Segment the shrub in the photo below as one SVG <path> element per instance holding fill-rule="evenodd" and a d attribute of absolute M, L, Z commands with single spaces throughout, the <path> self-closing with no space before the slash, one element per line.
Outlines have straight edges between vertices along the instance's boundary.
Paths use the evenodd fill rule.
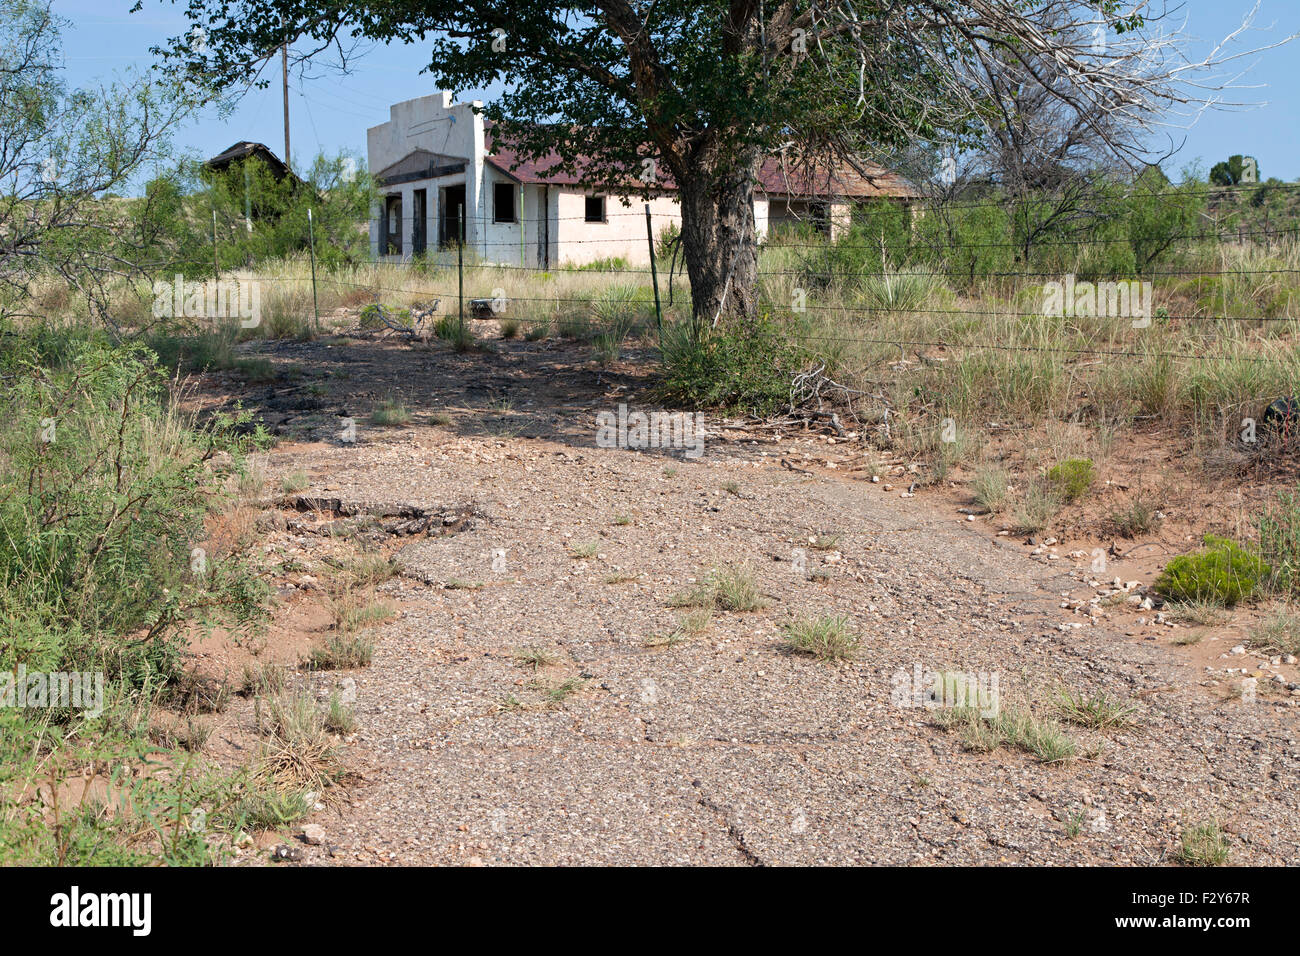
<path fill-rule="evenodd" d="M 259 756 L 258 776 L 281 792 L 310 790 L 319 793 L 341 780 L 346 774 L 327 723 L 328 715 L 319 711 L 314 700 L 304 693 L 286 699 L 274 698 L 260 701 L 255 715 L 257 728 L 264 739 Z"/>
<path fill-rule="evenodd" d="M 571 311 L 564 311 L 556 314 L 554 321 L 556 333 L 559 337 L 580 341 L 590 338 L 593 334 L 592 323 L 585 314 Z"/>
<path fill-rule="evenodd" d="M 97 336 L 63 340 L 54 354 L 46 342 L 10 341 L 0 353 L 0 463 L 0 672 L 24 663 L 30 671 L 98 671 L 104 674 L 102 715 L 58 707 L 34 713 L 22 708 L 0 708 L 0 862 L 55 865 L 193 865 L 220 862 L 233 850 L 233 832 L 215 840 L 239 795 L 230 778 L 215 770 L 195 771 L 183 750 L 169 756 L 169 773 L 135 775 L 157 750 L 149 733 L 149 713 L 154 699 L 219 710 L 222 694 L 207 691 L 182 670 L 181 629 L 195 621 L 247 632 L 260 622 L 265 589 L 242 552 L 193 548 L 206 540 L 205 519 L 228 499 L 223 478 L 204 464 L 214 450 L 230 451 L 239 470 L 253 442 L 233 435 L 249 417 L 218 416 L 202 428 L 170 406 L 166 374 L 143 345 L 113 346 Z M 49 808 L 31 783 L 44 780 L 54 792 L 101 764 L 112 778 L 107 790 L 123 799 Z M 190 712 L 177 731 L 162 735 L 167 744 L 198 751 L 212 728 Z M 206 832 L 184 825 L 200 806 L 213 824 Z"/>
<path fill-rule="evenodd" d="M 1288 608 L 1281 607 L 1262 620 L 1251 635 L 1250 640 L 1253 645 L 1265 648 L 1275 649 L 1283 653 L 1292 654 L 1300 653 L 1300 616 Z"/>
<path fill-rule="evenodd" d="M 1287 492 L 1278 492 L 1276 500 L 1257 516 L 1255 523 L 1259 533 L 1261 555 L 1272 567 L 1271 587 L 1288 592 L 1294 591 L 1300 583 L 1300 504 L 1295 493 Z"/>
<path fill-rule="evenodd" d="M 1257 554 L 1247 551 L 1231 540 L 1208 534 L 1204 539 L 1205 549 L 1195 553 L 1176 557 L 1170 561 L 1155 583 L 1156 589 L 1167 598 L 1186 601 L 1209 601 L 1230 607 L 1254 596 L 1270 576 L 1270 566 Z"/>
<path fill-rule="evenodd" d="M 374 647 L 373 641 L 361 635 L 334 635 L 323 645 L 312 649 L 307 662 L 308 669 L 317 670 L 350 669 L 370 666 L 373 657 Z"/>
<path fill-rule="evenodd" d="M 1212 821 L 1187 828 L 1181 835 L 1181 845 L 1176 855 L 1179 862 L 1194 866 L 1221 866 L 1228 861 L 1230 850 L 1227 839 L 1218 823 Z"/>
<path fill-rule="evenodd" d="M 348 176 L 348 157 L 342 154 L 332 157 L 319 153 L 309 168 L 295 168 L 302 177 L 277 177 L 269 166 L 256 157 L 235 163 L 223 171 L 199 170 L 200 188 L 175 214 L 180 221 L 175 228 L 185 237 L 185 248 L 199 260 L 211 266 L 211 210 L 216 210 L 221 223 L 220 267 L 223 272 L 242 268 L 251 262 L 292 255 L 307 258 L 307 210 L 314 212 L 315 254 L 321 269 L 344 263 L 363 261 L 368 257 L 368 237 L 354 225 L 367 219 L 372 185 L 364 170 Z M 259 214 L 252 219 L 251 229 L 245 229 L 245 205 L 250 195 Z M 304 290 L 310 308 L 310 286 Z"/>
<path fill-rule="evenodd" d="M 802 363 L 802 352 L 789 341 L 790 331 L 768 317 L 715 329 L 694 329 L 690 323 L 680 323 L 665 327 L 662 348 L 663 376 L 659 392 L 668 402 L 683 402 L 695 407 L 717 406 L 760 415 L 768 414 L 789 402 L 791 379 Z"/>
<path fill-rule="evenodd" d="M 906 209 L 886 203 L 873 204 L 855 211 L 852 224 L 834 242 L 826 242 L 812 223 L 782 230 L 775 240 L 778 244 L 786 241 L 811 246 L 804 258 L 800 282 L 807 288 L 819 289 L 833 286 L 836 282 L 866 283 L 890 271 L 890 264 L 906 260 L 912 223 Z"/>
<path fill-rule="evenodd" d="M 144 341 L 157 356 L 162 367 L 170 372 L 200 372 L 210 370 L 224 370 L 233 368 L 238 364 L 233 351 L 238 329 L 230 324 L 222 328 L 200 331 L 193 335 L 184 335 L 155 331 L 146 336 Z"/>
<path fill-rule="evenodd" d="M 1013 523 L 1016 531 L 1020 533 L 1035 533 L 1047 527 L 1060 507 L 1061 499 L 1059 492 L 1036 481 L 1029 485 L 1022 500 L 1015 510 Z"/>
<path fill-rule="evenodd" d="M 373 330 L 390 327 L 384 320 L 384 315 L 388 315 L 390 321 L 402 326 L 410 326 L 410 310 L 389 306 L 383 306 L 378 303 L 370 303 L 363 307 L 359 314 L 358 323 L 359 327 L 364 330 Z"/>
<path fill-rule="evenodd" d="M 1072 502 L 1082 496 L 1092 485 L 1095 480 L 1095 469 L 1091 459 L 1070 459 L 1053 466 L 1048 473 L 1048 480 L 1059 489 L 1066 502 Z"/>
<path fill-rule="evenodd" d="M 330 696 L 328 709 L 325 716 L 325 728 L 328 732 L 342 736 L 350 735 L 356 728 L 357 722 L 353 710 L 344 704 L 338 691 L 333 691 Z"/>
<path fill-rule="evenodd" d="M 1057 711 L 1061 719 L 1069 723 L 1100 730 L 1124 726 L 1132 722 L 1132 717 L 1137 707 L 1113 700 L 1103 693 L 1088 695 L 1067 690 L 1061 692 L 1057 705 Z"/>
<path fill-rule="evenodd" d="M 725 611 L 753 611 L 766 607 L 768 602 L 759 590 L 752 574 L 745 568 L 728 565 L 712 569 L 696 587 L 669 598 L 669 605 L 675 607 L 715 608 Z"/>
<path fill-rule="evenodd" d="M 1110 526 L 1117 535 L 1127 538 L 1132 538 L 1151 532 L 1159 523 L 1159 519 L 1156 515 L 1156 509 L 1150 502 L 1140 499 L 1121 509 L 1111 513 L 1109 520 Z"/>
<path fill-rule="evenodd" d="M 444 315 L 434 323 L 434 334 L 437 338 L 447 341 L 452 344 L 456 351 L 463 352 L 473 349 L 475 344 L 474 336 L 467 323 L 462 323 L 458 316 Z"/>
<path fill-rule="evenodd" d="M 993 716 L 984 716 L 977 707 L 967 706 L 938 710 L 934 715 L 934 723 L 943 729 L 960 731 L 963 748 L 971 752 L 988 753 L 1006 745 L 1028 752 L 1044 763 L 1064 764 L 1074 760 L 1079 745 L 1056 721 L 1039 719 L 1026 709 L 1001 709 Z"/>
<path fill-rule="evenodd" d="M 115 642 L 101 649 L 126 668 L 151 670 L 171 656 L 161 648 L 191 611 L 246 631 L 260 618 L 264 587 L 249 572 L 245 556 L 194 551 L 205 540 L 204 517 L 226 497 L 220 481 L 203 463 L 213 448 L 226 448 L 241 457 L 250 445 L 232 432 L 249 417 L 218 416 L 199 431 L 167 405 L 166 377 L 145 347 L 94 345 L 79 348 L 66 370 L 50 371 L 28 359 L 0 394 L 0 413 L 10 425 L 0 433 L 0 459 L 6 463 L 0 485 L 0 634 L 21 635 L 26 645 L 59 632 L 70 640 L 143 631 L 147 641 Z M 64 657 L 72 648 L 50 649 L 52 666 L 74 663 Z M 13 640 L 0 642 L 0 658 L 16 649 Z"/>
<path fill-rule="evenodd" d="M 397 426 L 409 424 L 411 420 L 411 415 L 408 409 L 399 401 L 391 399 L 386 399 L 377 403 L 371 413 L 371 423 L 380 426 Z"/>
<path fill-rule="evenodd" d="M 814 656 L 822 660 L 838 660 L 851 658 L 855 653 L 861 637 L 851 628 L 850 619 L 846 616 L 828 616 L 815 619 L 803 619 L 785 625 L 784 629 L 786 633 L 785 644 L 790 650 Z"/>
<path fill-rule="evenodd" d="M 1005 508 L 1009 489 L 1009 482 L 1006 470 L 998 466 L 985 466 L 977 471 L 972 482 L 972 494 L 977 504 L 985 511 L 992 514 L 1000 512 Z"/>
<path fill-rule="evenodd" d="M 942 283 L 932 269 L 909 269 L 900 271 L 883 271 L 877 274 L 864 275 L 862 282 L 862 294 L 869 307 L 893 314 L 911 312 L 925 308 L 930 301 L 938 296 L 943 288 Z"/>

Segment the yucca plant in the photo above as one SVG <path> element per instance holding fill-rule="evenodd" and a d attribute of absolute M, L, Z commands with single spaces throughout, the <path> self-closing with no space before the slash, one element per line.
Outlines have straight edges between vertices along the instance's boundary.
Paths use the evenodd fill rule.
<path fill-rule="evenodd" d="M 869 273 L 862 275 L 861 290 L 863 298 L 870 307 L 893 313 L 902 313 L 920 310 L 936 297 L 942 285 L 930 270 L 909 268 L 901 270 L 883 270 L 879 273 Z"/>

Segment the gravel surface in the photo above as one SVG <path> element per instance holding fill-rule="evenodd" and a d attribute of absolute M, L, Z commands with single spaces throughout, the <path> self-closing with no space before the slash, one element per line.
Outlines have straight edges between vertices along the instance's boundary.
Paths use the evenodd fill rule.
<path fill-rule="evenodd" d="M 516 407 L 547 408 L 546 428 L 472 430 L 460 414 L 449 424 L 359 429 L 355 445 L 327 439 L 281 446 L 271 457 L 274 473 L 306 472 L 311 494 L 440 510 L 472 506 L 478 516 L 456 534 L 411 537 L 402 548 L 403 575 L 381 587 L 404 607 L 403 617 L 377 629 L 373 666 L 355 672 L 359 730 L 346 759 L 363 774 L 348 806 L 314 815 L 329 837 L 304 849 L 306 862 L 322 864 L 1147 864 L 1173 860 L 1184 827 L 1215 819 L 1228 834 L 1234 863 L 1300 864 L 1294 825 L 1300 800 L 1300 746 L 1294 697 L 1225 700 L 1200 685 L 1203 674 L 1175 649 L 1108 628 L 1060 607 L 1062 592 L 1078 587 L 1087 562 L 1034 560 L 1021 543 L 864 480 L 782 468 L 780 448 L 711 440 L 698 461 L 650 451 L 595 448 L 595 412 L 630 399 L 591 388 L 567 402 L 514 381 Z M 1130 725 L 1101 731 L 1071 726 L 1083 756 L 1066 764 L 1047 764 L 1018 749 L 971 752 L 924 707 L 902 706 L 891 695 L 895 674 L 916 669 L 998 674 L 1001 704 L 1049 716 L 1062 688 L 1135 705 Z M 671 646 L 646 646 L 672 630 L 680 614 L 668 601 L 724 562 L 748 566 L 770 603 L 759 612 L 716 612 L 708 629 Z M 854 660 L 830 663 L 784 649 L 782 626 L 795 618 L 847 614 L 862 640 Z M 468 393 L 463 382 L 432 378 L 415 418 Z M 514 354 L 496 359 L 498 376 L 517 376 L 540 367 Z M 515 659 L 518 647 L 544 648 L 555 660 L 535 671 Z M 574 693 L 554 702 L 541 690 L 570 680 Z M 831 551 L 811 547 L 816 534 L 840 535 Z M 429 376 L 442 359 L 420 356 L 420 374 Z M 596 542 L 596 555 L 577 559 L 574 546 Z"/>

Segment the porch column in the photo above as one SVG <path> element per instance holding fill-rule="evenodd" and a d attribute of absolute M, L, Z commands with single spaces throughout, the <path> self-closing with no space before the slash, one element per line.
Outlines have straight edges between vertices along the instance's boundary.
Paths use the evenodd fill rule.
<path fill-rule="evenodd" d="M 370 254 L 372 259 L 378 259 L 380 254 L 380 241 L 382 230 L 382 217 L 384 213 L 382 201 L 372 201 L 370 208 L 369 235 Z"/>
<path fill-rule="evenodd" d="M 425 203 L 425 245 L 431 251 L 436 251 L 440 248 L 438 240 L 438 215 L 439 209 L 442 205 L 442 190 L 438 188 L 438 182 L 430 178 L 428 190 L 429 199 Z"/>
<path fill-rule="evenodd" d="M 403 260 L 409 260 L 413 254 L 414 244 L 414 188 L 410 186 L 404 186 L 401 192 L 401 202 L 402 220 L 400 228 L 401 232 L 402 254 Z"/>

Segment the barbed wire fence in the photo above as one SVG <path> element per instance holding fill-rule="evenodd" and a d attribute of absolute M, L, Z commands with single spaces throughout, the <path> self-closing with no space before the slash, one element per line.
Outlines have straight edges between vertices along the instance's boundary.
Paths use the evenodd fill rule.
<path fill-rule="evenodd" d="M 1063 416 L 1082 414 L 1096 384 L 1115 372 L 1127 387 L 1169 365 L 1182 377 L 1178 413 L 1210 414 L 1223 428 L 1300 389 L 1300 186 L 1269 183 L 1267 204 L 1255 203 L 1259 190 L 1238 186 L 1146 192 L 1145 222 L 1159 226 L 1150 234 L 1121 214 L 1109 220 L 1072 224 L 1026 241 L 1015 233 L 1018 215 L 1006 200 L 864 205 L 847 214 L 783 210 L 760 225 L 757 271 L 759 321 L 790 342 L 799 360 L 781 371 L 790 394 L 782 416 L 806 423 L 825 417 L 843 435 L 836 409 L 863 428 L 883 413 L 885 436 L 920 433 L 925 421 L 947 408 L 992 409 L 1028 375 L 1067 383 L 1053 408 Z M 607 368 L 611 334 L 615 361 L 628 340 L 644 361 L 658 329 L 658 354 L 669 374 L 672 351 L 713 325 L 692 315 L 688 277 L 680 261 L 680 218 L 645 204 L 641 209 L 606 209 L 599 221 L 580 214 L 500 221 L 493 215 L 409 218 L 381 208 L 385 227 L 371 219 L 369 241 L 400 238 L 389 256 L 322 256 L 307 228 L 303 257 L 250 262 L 224 276 L 258 283 L 278 299 L 267 315 L 306 314 L 319 334 L 323 302 L 334 334 L 447 340 L 460 352 L 478 352 L 488 335 L 588 342 L 601 369 Z M 1150 419 L 1133 388 L 1102 401 L 1123 400 Z M 290 322 L 281 330 L 249 331 L 250 338 L 294 335 Z M 728 347 L 750 348 L 743 321 Z M 1182 401 L 1199 388 L 1212 393 L 1211 400 Z"/>
<path fill-rule="evenodd" d="M 1161 259 L 1169 262 L 1194 251 L 1255 250 L 1257 260 L 1206 269 L 1204 262 L 1105 274 L 1106 263 L 1071 272 L 1068 254 L 1091 248 L 1133 246 L 1137 240 L 1129 235 L 1087 235 L 1034 239 L 1033 249 L 1063 251 L 1052 267 L 988 268 L 974 272 L 957 262 L 973 254 L 1022 250 L 1024 242 L 1016 239 L 937 241 L 915 239 L 917 220 L 933 211 L 923 205 L 907 211 L 908 229 L 902 242 L 853 241 L 859 221 L 806 220 L 787 235 L 774 226 L 761 243 L 758 282 L 781 281 L 795 294 L 789 303 L 766 302 L 773 312 L 793 317 L 822 314 L 839 316 L 863 330 L 850 336 L 803 329 L 799 338 L 808 342 L 893 346 L 902 349 L 984 350 L 1270 364 L 1274 357 L 1162 350 L 1154 334 L 1138 348 L 1114 348 L 1113 343 L 1042 345 L 975 340 L 958 336 L 907 337 L 869 334 L 878 318 L 894 316 L 927 317 L 935 320 L 1030 319 L 1043 316 L 1044 288 L 1054 283 L 1088 289 L 1089 303 L 1078 317 L 1130 318 L 1133 283 L 1177 285 L 1172 296 L 1193 306 L 1181 311 L 1159 306 L 1158 321 L 1214 329 L 1219 323 L 1251 323 L 1263 329 L 1300 321 L 1294 306 L 1300 299 L 1300 269 L 1300 216 L 1292 211 L 1290 223 L 1220 225 L 1160 235 Z M 664 320 L 660 278 L 666 275 L 668 303 L 675 306 L 677 281 L 684 278 L 674 255 L 665 273 L 659 258 L 672 244 L 668 231 L 679 227 L 679 217 L 652 214 L 648 204 L 642 210 L 607 211 L 598 223 L 582 215 L 549 217 L 549 222 L 581 222 L 596 229 L 618 219 L 645 221 L 645 235 L 549 237 L 557 263 L 542 265 L 538 238 L 546 228 L 542 221 L 459 215 L 450 219 L 462 234 L 475 223 L 473 240 L 429 243 L 418 252 L 384 256 L 346 268 L 321 268 L 312 278 L 285 274 L 267 282 L 312 283 L 315 298 L 318 284 L 373 293 L 379 321 L 393 331 L 411 331 L 384 313 L 384 296 L 416 297 L 454 307 L 462 326 L 468 310 L 473 318 L 507 318 L 520 326 L 550 325 L 555 309 L 589 307 L 618 285 L 617 308 L 653 309 L 661 332 Z M 871 301 L 860 293 L 863 283 L 896 281 L 900 276 L 937 281 L 976 293 L 971 303 L 935 309 L 930 303 Z M 1141 198 L 1207 196 L 1239 202 L 1259 190 L 1291 197 L 1300 184 L 1271 183 L 1143 193 Z M 1274 284 L 1280 291 L 1268 308 L 1232 309 L 1223 282 L 1233 279 Z M 563 276 L 578 276 L 592 284 L 590 294 L 536 294 L 541 285 Z M 1007 200 L 944 202 L 942 211 L 1007 208 Z M 989 306 L 986 282 L 1016 289 L 1007 300 Z M 403 248 L 415 234 L 411 217 L 401 217 L 400 233 Z M 358 280 L 356 269 L 372 267 L 392 280 Z M 493 238 L 491 228 L 511 227 L 519 236 Z M 1155 329 L 1155 314 L 1146 314 L 1134 329 Z M 764 269 L 764 258 L 795 259 Z M 829 256 L 844 260 L 840 269 L 826 262 Z M 833 301 L 816 301 L 818 291 Z"/>

